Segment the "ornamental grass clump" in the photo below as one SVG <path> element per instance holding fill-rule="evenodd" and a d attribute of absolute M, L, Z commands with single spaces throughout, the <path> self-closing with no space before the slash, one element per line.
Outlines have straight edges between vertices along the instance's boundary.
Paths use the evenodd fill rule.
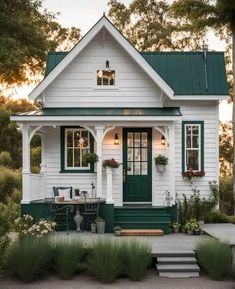
<path fill-rule="evenodd" d="M 214 239 L 210 238 L 209 238 L 205 240 L 202 240 L 197 244 L 196 249 L 197 258 L 200 266 L 204 269 L 211 278 L 216 280 L 220 280 L 231 273 L 231 269 L 232 255 L 231 249 L 228 243 Z"/>
<path fill-rule="evenodd" d="M 46 271 L 49 265 L 51 258 L 51 248 L 49 242 L 46 238 L 40 238 L 29 236 L 20 238 L 11 245 L 10 246 L 7 253 L 6 262 L 8 270 L 14 275 L 20 279 L 25 282 L 31 282 Z"/>
<path fill-rule="evenodd" d="M 62 279 L 71 279 L 74 274 L 79 271 L 82 262 L 85 255 L 86 251 L 81 240 L 77 239 L 61 239 L 63 240 L 56 241 L 56 242 L 53 249 L 53 268 Z"/>
<path fill-rule="evenodd" d="M 105 283 L 112 283 L 119 275 L 121 271 L 121 262 L 119 254 L 119 248 L 120 246 L 118 242 L 110 239 L 102 239 L 100 238 L 93 242 L 91 251 L 88 257 L 87 266 L 88 271 L 97 278 L 101 281 Z"/>
<path fill-rule="evenodd" d="M 127 241 L 123 241 L 120 246 L 120 254 L 122 262 L 122 266 L 124 269 L 123 274 L 129 276 L 130 278 L 131 279 L 135 281 L 139 281 L 144 278 L 145 274 L 146 274 L 147 268 L 151 261 L 151 246 L 147 243 L 138 241 L 134 239 Z"/>

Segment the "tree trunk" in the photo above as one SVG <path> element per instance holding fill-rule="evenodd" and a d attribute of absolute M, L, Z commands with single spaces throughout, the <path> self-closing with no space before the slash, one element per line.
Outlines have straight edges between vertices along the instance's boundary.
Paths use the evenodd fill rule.
<path fill-rule="evenodd" d="M 235 213 L 235 155 L 234 151 L 235 145 L 235 29 L 232 33 L 232 53 L 233 73 L 233 113 L 232 117 L 233 127 L 233 189 L 234 207 L 234 215 Z"/>

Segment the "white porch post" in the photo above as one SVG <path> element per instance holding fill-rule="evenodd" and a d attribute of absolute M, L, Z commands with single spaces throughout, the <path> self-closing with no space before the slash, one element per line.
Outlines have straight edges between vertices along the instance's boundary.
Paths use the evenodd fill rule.
<path fill-rule="evenodd" d="M 169 125 L 169 156 L 170 174 L 170 191 L 171 195 L 173 198 L 173 202 L 175 202 L 176 195 L 175 192 L 175 124 L 173 121 L 173 123 Z"/>
<path fill-rule="evenodd" d="M 23 139 L 22 144 L 23 159 L 22 160 L 23 164 L 22 169 L 22 191 L 23 189 L 22 195 L 22 199 L 21 203 L 30 203 L 30 157 L 30 126 L 23 124 L 22 136 Z"/>
<path fill-rule="evenodd" d="M 103 197 L 102 184 L 102 143 L 104 131 L 105 127 L 103 126 L 99 126 L 95 127 L 96 132 L 97 148 L 97 154 L 99 157 L 99 159 L 97 163 L 97 196 L 101 198 Z"/>
<path fill-rule="evenodd" d="M 40 133 L 41 139 L 41 156 L 40 173 L 42 177 L 42 183 L 41 192 L 42 198 L 45 198 L 46 196 L 46 191 L 45 193 L 46 187 L 45 188 L 46 180 L 46 173 L 45 156 L 45 135 L 41 134 Z"/>
<path fill-rule="evenodd" d="M 108 167 L 106 167 L 107 181 L 107 188 L 106 203 L 108 204 L 112 204 L 114 203 L 112 193 L 112 175 L 113 171 L 112 168 Z"/>

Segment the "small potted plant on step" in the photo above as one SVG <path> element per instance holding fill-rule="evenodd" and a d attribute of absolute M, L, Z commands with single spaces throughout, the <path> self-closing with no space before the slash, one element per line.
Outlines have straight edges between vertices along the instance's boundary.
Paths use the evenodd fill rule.
<path fill-rule="evenodd" d="M 168 163 L 168 158 L 166 156 L 159 154 L 161 155 L 156 156 L 154 159 L 156 167 L 158 172 L 161 173 L 165 172 L 166 168 L 166 166 Z"/>
<path fill-rule="evenodd" d="M 105 232 L 105 222 L 102 218 L 98 217 L 96 220 L 96 226 L 98 235 L 99 234 L 104 234 Z"/>
<path fill-rule="evenodd" d="M 197 223 L 196 219 L 190 219 L 190 220 L 186 222 L 185 227 L 186 231 L 187 229 L 187 234 L 189 235 L 193 235 L 196 229 L 197 231 L 200 228 L 198 222 Z"/>
<path fill-rule="evenodd" d="M 180 224 L 177 222 L 173 222 L 172 226 L 174 234 L 175 233 L 179 233 Z"/>
<path fill-rule="evenodd" d="M 115 234 L 115 236 L 121 236 L 121 232 L 122 228 L 119 226 L 115 226 L 113 229 L 113 230 Z"/>

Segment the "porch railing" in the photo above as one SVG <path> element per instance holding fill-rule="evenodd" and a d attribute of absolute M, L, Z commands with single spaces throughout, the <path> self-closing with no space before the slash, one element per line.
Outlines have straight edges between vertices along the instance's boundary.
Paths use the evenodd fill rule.
<path fill-rule="evenodd" d="M 30 196 L 31 201 L 35 200 L 44 199 L 44 194 L 43 175 L 41 174 L 30 174 Z"/>

